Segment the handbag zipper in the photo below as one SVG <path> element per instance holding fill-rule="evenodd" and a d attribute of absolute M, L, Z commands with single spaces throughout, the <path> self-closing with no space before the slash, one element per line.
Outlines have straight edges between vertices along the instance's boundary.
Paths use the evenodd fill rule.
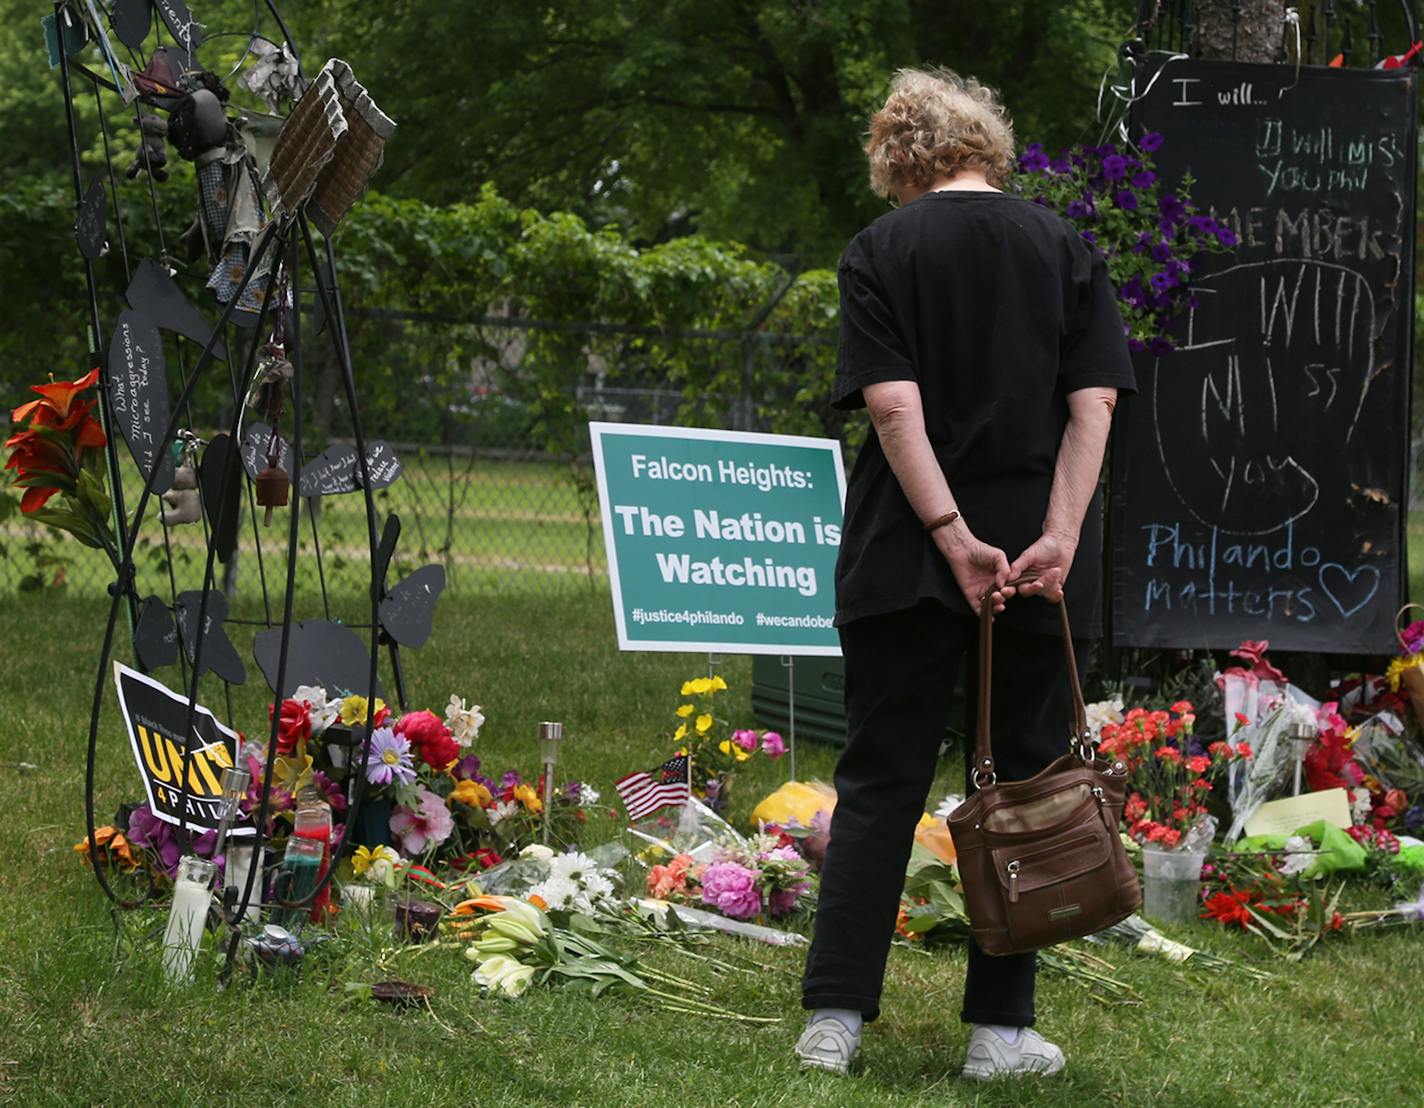
<path fill-rule="evenodd" d="M 1016 903 L 1018 898 L 1018 888 L 1017 884 L 1021 861 L 1016 859 L 1008 862 L 1006 868 L 1009 879 L 1009 903 Z"/>

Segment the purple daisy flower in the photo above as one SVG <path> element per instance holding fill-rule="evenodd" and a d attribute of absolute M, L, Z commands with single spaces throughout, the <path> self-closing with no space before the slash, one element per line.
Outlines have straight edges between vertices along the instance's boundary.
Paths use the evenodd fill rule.
<path fill-rule="evenodd" d="M 392 784 L 412 784 L 416 778 L 410 744 L 403 735 L 397 735 L 390 727 L 382 727 L 373 732 L 365 768 L 367 781 L 371 785 L 380 786 Z"/>

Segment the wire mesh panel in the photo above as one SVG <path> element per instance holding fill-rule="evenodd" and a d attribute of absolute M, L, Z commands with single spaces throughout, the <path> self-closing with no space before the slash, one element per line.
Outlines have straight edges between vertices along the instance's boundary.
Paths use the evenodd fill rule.
<path fill-rule="evenodd" d="M 375 493 L 378 513 L 399 515 L 403 530 L 389 578 L 395 581 L 430 561 L 444 565 L 451 590 L 517 590 L 552 595 L 606 584 L 606 563 L 586 425 L 589 420 L 840 435 L 846 422 L 826 406 L 834 348 L 831 334 L 796 336 L 758 332 L 659 332 L 654 329 L 494 318 L 468 322 L 358 309 L 351 311 L 351 341 L 363 398 L 361 416 L 369 435 L 389 442 L 404 465 L 399 480 Z M 16 513 L 0 521 L 0 594 L 54 589 L 97 598 L 106 595 L 112 574 L 106 558 L 27 522 Z M 360 494 L 306 498 L 301 574 L 322 577 L 332 596 L 358 597 L 367 586 L 366 522 Z M 204 538 L 200 526 L 144 528 L 137 574 L 139 593 L 170 591 L 170 561 L 177 588 L 201 572 Z M 284 550 L 257 527 L 245 528 L 223 582 L 229 590 L 255 596 L 285 574 Z M 313 356 L 316 384 L 307 423 L 314 428 L 309 457 L 347 440 L 348 413 L 335 381 L 336 367 Z M 206 423 L 221 428 L 226 413 L 215 403 Z M 124 484 L 137 487 L 138 472 L 126 461 Z"/>

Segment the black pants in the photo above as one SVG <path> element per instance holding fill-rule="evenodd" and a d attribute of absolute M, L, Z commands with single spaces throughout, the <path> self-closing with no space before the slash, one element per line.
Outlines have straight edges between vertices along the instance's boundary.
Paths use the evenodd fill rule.
<path fill-rule="evenodd" d="M 884 971 L 916 825 L 925 808 L 949 714 L 950 697 L 960 665 L 968 665 L 966 731 L 972 737 L 978 702 L 977 621 L 927 601 L 912 609 L 857 620 L 839 629 L 845 661 L 848 741 L 834 777 L 837 793 L 814 930 L 803 982 L 803 1007 L 857 1009 L 869 1020 L 878 1016 Z M 1000 781 L 1031 777 L 1067 749 L 1071 711 L 1066 661 L 1060 637 L 1017 632 L 996 624 L 994 632 L 992 714 L 995 758 Z M 990 957 L 970 941 L 962 1021 L 1028 1027 L 1034 1023 L 1035 955 Z"/>

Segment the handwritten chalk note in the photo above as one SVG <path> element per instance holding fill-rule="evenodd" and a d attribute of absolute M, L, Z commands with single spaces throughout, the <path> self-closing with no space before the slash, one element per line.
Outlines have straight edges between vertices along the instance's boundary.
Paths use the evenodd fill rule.
<path fill-rule="evenodd" d="M 162 440 L 170 419 L 170 405 L 162 339 L 158 328 L 145 314 L 127 309 L 120 316 L 110 342 L 107 366 L 110 403 L 115 422 L 141 473 L 146 478 L 157 470 L 153 491 L 160 494 L 171 489 L 174 476 L 173 456 Z"/>
<path fill-rule="evenodd" d="M 243 467 L 250 477 L 255 480 L 259 472 L 268 465 L 269 446 L 271 441 L 272 429 L 269 425 L 259 422 L 250 425 L 244 433 L 240 449 Z M 293 471 L 293 454 L 291 445 L 284 439 L 278 438 L 278 467 L 284 470 L 290 475 Z"/>
<path fill-rule="evenodd" d="M 356 491 L 361 488 L 361 474 L 360 459 L 354 447 L 344 444 L 336 444 L 321 453 L 301 470 L 298 486 L 300 496 L 335 495 Z M 384 441 L 377 440 L 367 443 L 366 462 L 373 491 L 387 487 L 400 477 L 403 467 L 393 449 Z"/>
<path fill-rule="evenodd" d="M 1413 173 L 1407 151 L 1414 131 L 1417 76 L 1403 71 L 1302 70 L 1231 63 L 1175 61 L 1136 109 L 1139 127 L 1164 134 L 1156 165 L 1168 188 L 1190 172 L 1195 204 L 1237 234 L 1239 249 L 1207 258 L 1194 283 L 1198 304 L 1182 322 L 1174 354 L 1137 360 L 1139 394 L 1121 407 L 1114 453 L 1111 579 L 1113 638 L 1120 645 L 1228 648 L 1247 638 L 1267 638 L 1279 649 L 1365 653 L 1392 649 L 1392 616 L 1403 600 L 1402 505 L 1407 502 L 1409 326 L 1413 245 Z"/>

